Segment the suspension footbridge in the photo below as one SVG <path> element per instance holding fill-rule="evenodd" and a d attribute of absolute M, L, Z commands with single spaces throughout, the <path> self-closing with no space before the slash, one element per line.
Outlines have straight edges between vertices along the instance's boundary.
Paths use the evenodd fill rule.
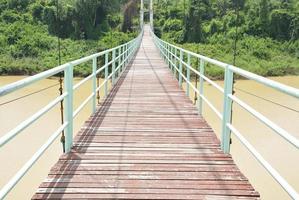
<path fill-rule="evenodd" d="M 275 132 L 295 148 L 299 147 L 299 140 L 233 94 L 233 76 L 238 75 L 257 82 L 299 99 L 299 90 L 279 83 L 227 64 L 186 50 L 159 39 L 152 31 L 151 26 L 145 25 L 137 38 L 125 44 L 57 67 L 0 88 L 0 97 L 57 74 L 64 73 L 64 89 L 63 93 L 35 114 L 14 128 L 0 139 L 0 148 L 8 143 L 29 126 L 63 100 L 64 104 L 64 122 L 48 140 L 0 191 L 0 199 L 4 199 L 11 190 L 63 131 L 65 132 L 65 153 L 60 157 L 38 189 L 32 199 L 260 199 L 259 194 L 235 164 L 230 154 L 231 133 L 235 136 L 288 194 L 293 199 L 299 199 L 298 193 L 261 155 L 232 124 L 232 102 L 237 104 Z M 202 116 L 203 104 L 210 107 L 222 122 L 222 132 L 220 141 Z M 203 82 L 207 82 L 223 94 L 223 108 L 220 112 L 204 95 Z M 73 92 L 90 79 L 92 83 L 92 92 L 77 109 L 73 108 Z M 224 88 L 211 80 L 204 74 L 206 63 L 225 70 L 225 83 Z M 77 134 L 73 133 L 73 120 L 88 103 L 92 102 L 92 114 Z M 92 73 L 74 86 L 73 80 L 73 69 L 76 65 L 92 61 Z M 97 93 L 104 87 L 105 95 L 97 105 Z M 102 83 L 97 85 L 96 79 L 99 74 L 103 74 L 105 79 Z M 196 105 L 189 99 L 191 91 L 196 93 Z M 191 80 L 192 76 L 200 77 L 195 86 Z M 184 81 L 187 85 L 185 91 L 181 88 Z M 111 82 L 112 86 L 110 91 L 108 86 Z"/>

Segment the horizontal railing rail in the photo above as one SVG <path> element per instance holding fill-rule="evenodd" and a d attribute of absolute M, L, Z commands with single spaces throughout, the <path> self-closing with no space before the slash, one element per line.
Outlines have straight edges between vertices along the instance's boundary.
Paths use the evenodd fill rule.
<path fill-rule="evenodd" d="M 169 43 L 159 38 L 151 31 L 155 44 L 159 50 L 161 55 L 169 66 L 174 75 L 178 74 L 178 80 L 180 88 L 184 79 L 186 83 L 186 93 L 189 98 L 190 88 L 197 94 L 197 106 L 200 114 L 202 115 L 204 102 L 213 110 L 222 122 L 221 145 L 222 150 L 226 153 L 230 152 L 231 133 L 233 133 L 257 160 L 293 199 L 299 199 L 299 196 L 295 189 L 279 174 L 243 136 L 233 125 L 231 121 L 232 117 L 232 102 L 236 103 L 283 138 L 297 149 L 299 148 L 299 140 L 291 134 L 250 106 L 233 94 L 233 89 L 234 76 L 235 74 L 248 79 L 259 83 L 263 85 L 277 90 L 295 98 L 299 99 L 299 89 L 294 88 L 274 81 L 255 74 L 239 68 L 204 56 L 184 49 L 175 45 Z M 222 112 L 218 110 L 204 94 L 203 88 L 204 81 L 206 81 L 223 94 L 223 99 L 224 97 Z M 224 71 L 224 89 L 205 75 L 205 64 L 210 64 L 222 68 Z M 192 84 L 191 77 L 191 72 L 192 72 L 199 77 L 199 84 L 197 87 Z M 192 58 L 198 61 L 198 66 L 194 69 L 191 62 Z M 183 72 L 183 68 L 186 72 L 186 76 Z"/>
<path fill-rule="evenodd" d="M 125 70 L 139 47 L 142 39 L 143 32 L 142 30 L 138 37 L 124 44 L 83 58 L 73 61 L 24 79 L 7 85 L 0 88 L 0 97 L 24 88 L 37 82 L 38 81 L 45 79 L 60 73 L 64 73 L 64 84 L 65 92 L 33 115 L 24 121 L 0 138 L 0 148 L 13 139 L 25 129 L 56 106 L 60 102 L 63 100 L 64 104 L 64 124 L 59 127 L 51 136 L 47 141 L 15 175 L 9 181 L 0 191 L 0 199 L 3 199 L 20 180 L 39 158 L 55 140 L 60 135 L 62 131 L 66 131 L 66 141 L 65 146 L 66 152 L 70 151 L 73 144 L 73 120 L 86 105 L 92 100 L 92 113 L 95 113 L 96 109 L 96 95 L 104 86 L 104 93 L 106 98 L 108 94 L 108 83 L 111 78 L 112 88 L 118 79 Z M 92 92 L 78 107 L 74 112 L 73 109 L 73 92 L 90 80 L 92 81 Z M 75 66 L 85 63 L 91 61 L 92 61 L 92 73 L 75 85 L 73 85 L 73 70 Z M 104 72 L 104 80 L 102 84 L 98 86 L 96 80 L 99 73 Z M 102 55 L 104 58 L 104 65 L 98 69 L 98 60 Z M 109 67 L 112 69 L 109 75 Z"/>

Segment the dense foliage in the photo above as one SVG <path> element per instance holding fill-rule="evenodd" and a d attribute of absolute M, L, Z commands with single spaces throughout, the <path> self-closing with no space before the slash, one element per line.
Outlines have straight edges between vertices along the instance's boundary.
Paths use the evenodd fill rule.
<path fill-rule="evenodd" d="M 174 0 L 155 0 L 155 31 L 165 39 L 191 50 L 225 62 L 233 64 L 234 50 L 234 42 L 237 41 L 236 50 L 236 65 L 256 73 L 266 76 L 274 76 L 290 74 L 299 74 L 299 0 Z M 207 72 L 211 77 L 218 78 L 223 78 L 223 71 L 209 65 Z"/>
<path fill-rule="evenodd" d="M 273 76 L 291 74 L 299 74 L 299 1 L 295 0 L 154 0 L 154 20 L 156 33 L 165 39 L 191 50 L 228 63 L 234 64 L 234 53 L 236 56 L 236 65 L 256 73 L 266 76 Z M 38 72 L 57 66 L 58 62 L 57 41 L 57 36 L 62 37 L 62 63 L 120 44 L 135 37 L 138 24 L 138 6 L 139 0 L 0 0 L 0 74 L 30 74 Z M 212 78 L 222 78 L 223 71 L 208 65 L 207 72 Z M 75 69 L 75 74 L 84 76 L 90 72 L 90 67 L 80 66 Z M 145 13 L 145 18 L 148 18 L 148 13 Z M 237 40 L 236 51 L 234 44 Z"/>
<path fill-rule="evenodd" d="M 58 65 L 57 36 L 61 38 L 62 63 L 121 44 L 133 38 L 136 34 L 133 27 L 138 25 L 131 22 L 126 29 L 131 31 L 127 33 L 121 32 L 123 21 L 123 13 L 131 6 L 125 6 L 130 1 L 126 0 L 29 0 L 0 0 L 0 74 L 31 74 L 45 70 L 54 67 Z M 84 76 L 90 72 L 90 67 L 83 66 L 75 67 L 75 75 Z M 135 15 L 131 17 L 139 17 Z"/>

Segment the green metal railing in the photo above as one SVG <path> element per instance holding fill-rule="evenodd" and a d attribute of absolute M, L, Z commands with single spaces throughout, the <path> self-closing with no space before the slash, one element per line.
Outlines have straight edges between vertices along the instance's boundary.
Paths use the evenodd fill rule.
<path fill-rule="evenodd" d="M 115 85 L 118 79 L 124 71 L 133 57 L 140 45 L 142 38 L 143 32 L 142 30 L 138 37 L 129 42 L 111 49 L 82 58 L 65 64 L 49 70 L 13 83 L 0 88 L 0 97 L 16 91 L 32 84 L 36 82 L 50 77 L 63 72 L 65 78 L 64 80 L 65 90 L 63 94 L 55 99 L 29 118 L 24 121 L 0 138 L 0 148 L 13 139 L 24 130 L 45 114 L 61 101 L 64 100 L 64 124 L 59 127 L 56 132 L 52 134 L 48 140 L 31 158 L 0 191 L 0 199 L 4 198 L 26 173 L 47 149 L 57 138 L 63 130 L 66 132 L 66 139 L 65 148 L 67 153 L 71 150 L 73 143 L 73 123 L 74 119 L 85 106 L 92 100 L 92 112 L 95 113 L 96 109 L 96 94 L 103 86 L 104 88 L 105 98 L 108 94 L 108 83 L 111 79 L 112 85 Z M 92 80 L 92 92 L 74 112 L 73 110 L 73 92 L 89 80 Z M 91 61 L 92 61 L 92 74 L 91 74 L 75 85 L 73 85 L 73 70 L 75 66 L 85 63 Z M 105 79 L 102 84 L 97 87 L 96 82 L 97 76 L 100 72 L 104 71 Z M 98 59 L 103 57 L 104 61 L 105 59 L 104 65 L 98 68 Z M 108 68 L 112 68 L 110 75 Z"/>
<path fill-rule="evenodd" d="M 222 150 L 226 153 L 230 153 L 230 145 L 231 133 L 233 133 L 239 140 L 270 174 L 282 187 L 289 195 L 292 199 L 299 199 L 299 195 L 294 189 L 260 154 L 242 135 L 233 125 L 231 121 L 232 117 L 232 102 L 236 103 L 283 138 L 296 148 L 298 151 L 299 145 L 299 140 L 291 134 L 251 107 L 243 101 L 233 94 L 233 79 L 235 74 L 254 81 L 299 99 L 299 89 L 294 88 L 271 80 L 244 70 L 228 64 L 200 55 L 171 44 L 160 39 L 151 31 L 154 41 L 162 56 L 176 77 L 177 75 L 180 88 L 184 79 L 186 83 L 186 93 L 189 97 L 191 87 L 197 95 L 197 106 L 200 114 L 202 115 L 203 107 L 203 102 L 205 102 L 216 114 L 222 122 L 221 145 Z M 222 112 L 218 111 L 214 105 L 205 97 L 203 89 L 204 81 L 208 82 L 210 84 L 223 94 L 223 108 Z M 205 65 L 208 63 L 221 68 L 225 71 L 224 89 L 205 75 Z M 199 77 L 199 86 L 195 87 L 191 81 L 191 72 L 192 72 Z M 199 65 L 194 69 L 191 63 L 191 59 L 195 59 Z M 187 75 L 183 72 L 184 69 Z"/>

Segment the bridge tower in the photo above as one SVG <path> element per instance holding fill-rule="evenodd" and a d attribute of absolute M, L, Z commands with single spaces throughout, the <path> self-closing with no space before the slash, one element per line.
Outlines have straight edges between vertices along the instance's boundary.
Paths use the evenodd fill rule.
<path fill-rule="evenodd" d="M 153 31 L 154 24 L 153 21 L 153 0 L 150 0 L 150 25 Z"/>
<path fill-rule="evenodd" d="M 144 22 L 144 4 L 143 0 L 141 0 L 140 11 L 140 26 L 141 30 Z"/>

